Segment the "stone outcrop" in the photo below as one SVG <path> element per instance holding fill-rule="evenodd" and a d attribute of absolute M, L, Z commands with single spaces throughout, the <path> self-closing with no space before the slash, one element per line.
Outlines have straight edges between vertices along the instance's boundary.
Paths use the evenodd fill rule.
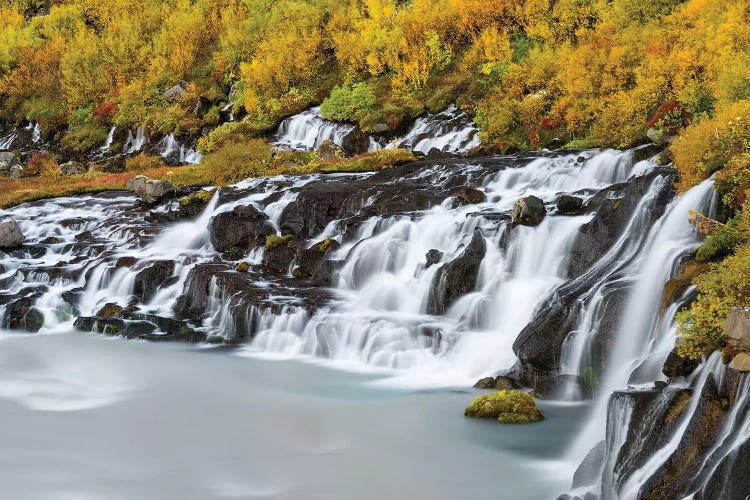
<path fill-rule="evenodd" d="M 0 224 L 0 249 L 15 248 L 21 246 L 24 242 L 24 236 L 15 220 L 11 220 L 1 223 Z"/>
<path fill-rule="evenodd" d="M 737 349 L 741 351 L 750 351 L 750 308 L 735 308 L 730 311 L 724 325 L 724 331 L 730 343 Z"/>
<path fill-rule="evenodd" d="M 15 153 L 7 151 L 2 151 L 4 152 L 0 152 L 0 176 L 10 176 L 12 167 L 20 167 L 21 165 L 19 160 Z"/>
<path fill-rule="evenodd" d="M 126 181 L 126 189 L 134 193 L 142 199 L 145 203 L 152 204 L 156 203 L 167 197 L 175 193 L 175 188 L 169 181 L 152 179 L 142 175 L 140 175 Z"/>
<path fill-rule="evenodd" d="M 536 226 L 540 224 L 546 215 L 546 209 L 542 200 L 534 196 L 529 196 L 519 200 L 514 204 L 512 214 L 512 221 L 514 225 Z"/>
<path fill-rule="evenodd" d="M 273 226 L 265 213 L 259 211 L 252 205 L 237 207 L 230 211 L 221 213 L 213 217 L 209 223 L 210 240 L 215 250 L 222 252 L 234 247 L 241 249 L 248 249 L 264 245 L 267 236 L 274 234 Z"/>
<path fill-rule="evenodd" d="M 464 247 L 459 256 L 442 266 L 436 273 L 431 286 L 430 296 L 428 302 L 428 313 L 433 314 L 442 314 L 460 297 L 474 290 L 477 280 L 480 265 L 486 253 L 486 243 L 481 233 L 477 229 L 473 235 L 471 241 Z"/>

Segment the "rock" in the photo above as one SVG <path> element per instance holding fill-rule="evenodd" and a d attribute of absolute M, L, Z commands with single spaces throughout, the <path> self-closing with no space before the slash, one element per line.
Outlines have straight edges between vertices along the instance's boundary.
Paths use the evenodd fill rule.
<path fill-rule="evenodd" d="M 311 278 L 310 282 L 313 286 L 320 287 L 327 287 L 332 286 L 337 268 L 338 262 L 334 262 L 330 260 L 321 261 Z"/>
<path fill-rule="evenodd" d="M 354 156 L 365 153 L 369 150 L 370 141 L 369 136 L 361 131 L 358 126 L 352 131 L 344 136 L 341 141 L 341 148 L 346 156 Z"/>
<path fill-rule="evenodd" d="M 724 330 L 725 334 L 735 348 L 741 351 L 750 351 L 750 308 L 735 308 L 730 311 L 724 324 Z"/>
<path fill-rule="evenodd" d="M 222 252 L 232 247 L 237 247 L 243 249 L 253 248 L 264 244 L 266 237 L 274 233 L 273 226 L 269 221 L 266 214 L 249 205 L 249 206 L 238 207 L 228 212 L 221 213 L 211 218 L 209 225 L 210 239 L 213 246 L 217 251 Z"/>
<path fill-rule="evenodd" d="M 455 194 L 456 198 L 453 204 L 454 208 L 460 206 L 483 203 L 486 201 L 486 197 L 485 193 L 478 189 L 467 186 L 462 186 L 457 189 Z"/>
<path fill-rule="evenodd" d="M 692 285 L 692 280 L 706 268 L 706 264 L 697 262 L 693 259 L 682 264 L 679 269 L 677 275 L 666 282 L 663 290 L 660 308 L 660 316 L 663 316 L 667 309 L 685 293 Z"/>
<path fill-rule="evenodd" d="M 181 95 L 187 90 L 183 87 L 181 83 L 177 83 L 172 86 L 165 91 L 164 90 L 163 96 L 166 101 L 172 103 L 179 99 Z"/>
<path fill-rule="evenodd" d="M 671 379 L 681 377 L 687 377 L 696 369 L 699 364 L 699 361 L 690 360 L 680 357 L 677 353 L 676 349 L 673 349 L 668 356 L 663 366 L 662 373 Z"/>
<path fill-rule="evenodd" d="M 211 263 L 196 265 L 189 273 L 184 285 L 183 294 L 177 300 L 174 306 L 175 314 L 179 317 L 186 318 L 201 319 L 208 305 L 210 283 L 214 276 L 221 272 L 232 269 L 228 265 L 224 264 Z"/>
<path fill-rule="evenodd" d="M 15 165 L 10 168 L 9 172 L 9 176 L 14 179 L 18 179 L 23 177 L 24 175 L 24 168 L 20 165 Z"/>
<path fill-rule="evenodd" d="M 2 223 L 0 223 L 0 249 L 5 248 L 15 248 L 21 246 L 24 242 L 24 237 L 18 225 L 13 219 Z"/>
<path fill-rule="evenodd" d="M 175 193 L 175 188 L 169 181 L 151 179 L 142 175 L 129 179 L 126 183 L 126 189 L 136 194 L 145 202 L 149 204 L 153 204 L 158 202 L 164 198 Z"/>
<path fill-rule="evenodd" d="M 559 213 L 565 215 L 575 214 L 582 208 L 583 204 L 583 200 L 579 197 L 568 195 L 563 195 L 558 198 L 556 203 L 556 207 Z"/>
<path fill-rule="evenodd" d="M 550 379 L 544 379 L 537 382 L 532 393 L 535 398 L 546 400 L 555 400 L 578 401 L 590 398 L 592 395 L 592 391 L 586 385 L 584 381 L 581 377 L 569 374 L 565 374 L 556 376 Z"/>
<path fill-rule="evenodd" d="M 386 123 L 377 123 L 372 126 L 372 128 L 373 132 L 377 134 L 381 134 L 389 132 L 391 130 L 389 125 Z"/>
<path fill-rule="evenodd" d="M 317 150 L 320 160 L 325 161 L 336 159 L 344 156 L 344 150 L 339 146 L 329 140 L 324 140 L 321 144 Z"/>
<path fill-rule="evenodd" d="M 206 97 L 200 96 L 197 100 L 193 110 L 195 116 L 202 119 L 212 106 L 212 102 L 208 99 Z"/>
<path fill-rule="evenodd" d="M 30 333 L 35 333 L 39 331 L 44 324 L 44 317 L 43 313 L 34 307 L 31 297 L 24 297 L 13 302 L 7 305 L 2 323 L 3 327 L 12 330 L 26 331 Z"/>
<path fill-rule="evenodd" d="M 263 262 L 263 268 L 267 271 L 275 274 L 286 275 L 297 254 L 298 245 L 294 237 L 290 235 L 284 236 L 271 235 L 267 237 Z"/>
<path fill-rule="evenodd" d="M 730 369 L 740 372 L 750 372 L 750 355 L 746 352 L 741 352 L 735 356 L 730 363 L 729 366 Z"/>
<path fill-rule="evenodd" d="M 496 418 L 499 423 L 532 423 L 544 420 L 542 413 L 537 409 L 536 404 L 532 396 L 526 393 L 516 390 L 509 391 L 501 391 L 496 394 L 486 395 L 480 396 L 474 399 L 470 405 L 465 409 L 465 416 L 477 418 Z"/>
<path fill-rule="evenodd" d="M 480 265 L 486 253 L 486 243 L 479 230 L 475 230 L 472 239 L 459 256 L 441 267 L 434 276 L 428 301 L 428 314 L 442 314 L 460 297 L 474 290 Z"/>
<path fill-rule="evenodd" d="M 293 276 L 297 278 L 311 278 L 316 272 L 325 258 L 330 252 L 335 250 L 340 246 L 337 241 L 329 238 L 321 241 L 300 252 L 298 261 L 298 265 L 293 272 Z"/>
<path fill-rule="evenodd" d="M 443 257 L 443 253 L 436 249 L 432 249 L 427 252 L 426 257 L 426 269 L 433 265 L 440 263 Z"/>
<path fill-rule="evenodd" d="M 96 314 L 96 316 L 106 318 L 114 317 L 120 314 L 124 311 L 124 308 L 115 303 L 106 303 Z"/>
<path fill-rule="evenodd" d="M 0 152 L 0 176 L 9 176 L 12 168 L 15 167 L 20 166 L 20 162 L 17 156 L 12 152 L 7 151 L 3 152 Z"/>
<path fill-rule="evenodd" d="M 86 172 L 85 167 L 81 163 L 73 161 L 69 161 L 60 165 L 60 173 L 63 175 L 75 175 Z"/>
<path fill-rule="evenodd" d="M 516 225 L 535 226 L 541 223 L 546 215 L 546 209 L 542 200 L 534 196 L 528 196 L 517 201 L 514 205 L 512 213 L 512 223 Z"/>
<path fill-rule="evenodd" d="M 495 381 L 494 377 L 485 377 L 476 382 L 473 387 L 479 389 L 494 389 L 495 385 Z"/>
<path fill-rule="evenodd" d="M 151 300 L 161 286 L 172 277 L 175 265 L 173 261 L 165 260 L 155 262 L 138 272 L 134 281 L 134 295 L 145 303 Z"/>
<path fill-rule="evenodd" d="M 304 187 L 295 200 L 287 205 L 282 213 L 280 225 L 282 234 L 293 234 L 302 240 L 311 238 L 322 232 L 328 223 L 347 214 L 348 199 L 354 195 L 362 192 L 362 186 L 355 182 L 331 181 L 329 182 L 314 182 Z"/>

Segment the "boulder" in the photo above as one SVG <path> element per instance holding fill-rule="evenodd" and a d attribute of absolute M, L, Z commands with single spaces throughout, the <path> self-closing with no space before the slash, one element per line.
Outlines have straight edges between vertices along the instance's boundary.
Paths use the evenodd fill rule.
<path fill-rule="evenodd" d="M 534 196 L 529 196 L 519 200 L 514 204 L 512 214 L 512 223 L 516 225 L 535 226 L 541 223 L 546 215 L 546 209 L 542 200 Z"/>
<path fill-rule="evenodd" d="M 673 349 L 668 356 L 663 366 L 662 373 L 671 379 L 681 377 L 687 377 L 696 369 L 699 364 L 698 361 L 683 358 L 677 353 L 676 349 Z"/>
<path fill-rule="evenodd" d="M 14 179 L 18 179 L 23 177 L 25 172 L 23 166 L 19 165 L 15 165 L 10 168 L 9 172 L 9 176 Z"/>
<path fill-rule="evenodd" d="M 32 333 L 38 332 L 44 324 L 44 317 L 43 313 L 34 307 L 31 297 L 24 297 L 9 304 L 6 308 L 2 323 L 3 327 L 12 330 L 26 331 Z"/>
<path fill-rule="evenodd" d="M 139 271 L 134 280 L 134 295 L 139 298 L 142 302 L 147 302 L 151 300 L 161 286 L 172 277 L 175 265 L 173 261 L 167 260 L 162 261 L 157 261 L 151 264 Z"/>
<path fill-rule="evenodd" d="M 485 395 L 475 398 L 472 402 L 465 410 L 465 416 L 479 418 L 493 418 L 497 419 L 499 423 L 532 423 L 544 420 L 542 413 L 537 409 L 536 404 L 532 396 L 527 393 L 516 390 L 504 390 L 495 394 Z"/>
<path fill-rule="evenodd" d="M 516 389 L 516 385 L 509 377 L 503 376 L 498 376 L 496 377 L 485 377 L 476 382 L 473 387 L 478 389 L 501 390 L 507 391 Z"/>
<path fill-rule="evenodd" d="M 292 235 L 284 236 L 271 235 L 267 237 L 263 262 L 263 268 L 267 271 L 275 274 L 286 275 L 297 254 L 298 244 Z"/>
<path fill-rule="evenodd" d="M 730 369 L 740 372 L 750 372 L 750 354 L 745 352 L 741 352 L 735 356 L 730 363 L 729 366 Z"/>
<path fill-rule="evenodd" d="M 78 162 L 73 161 L 69 161 L 60 165 L 60 173 L 63 175 L 75 175 L 86 172 L 84 165 Z"/>
<path fill-rule="evenodd" d="M 556 207 L 559 213 L 564 215 L 568 215 L 575 214 L 579 212 L 583 205 L 583 200 L 579 197 L 574 196 L 570 195 L 563 195 L 558 198 L 556 203 Z"/>
<path fill-rule="evenodd" d="M 12 167 L 20 166 L 20 162 L 17 156 L 12 152 L 6 151 L 4 152 L 0 152 L 0 176 L 9 176 Z"/>
<path fill-rule="evenodd" d="M 218 252 L 223 252 L 233 247 L 244 249 L 253 248 L 264 244 L 266 237 L 274 233 L 273 227 L 266 214 L 249 205 L 250 206 L 237 207 L 233 210 L 216 215 L 209 222 L 210 239 L 213 246 Z"/>
<path fill-rule="evenodd" d="M 495 385 L 495 381 L 494 377 L 484 377 L 476 382 L 473 387 L 479 389 L 494 389 Z"/>
<path fill-rule="evenodd" d="M 452 206 L 455 208 L 459 206 L 469 205 L 482 203 L 486 201 L 486 197 L 485 193 L 478 189 L 467 186 L 463 186 L 456 189 L 455 196 L 455 200 Z"/>
<path fill-rule="evenodd" d="M 329 140 L 324 140 L 321 144 L 318 149 L 318 155 L 321 161 L 326 161 L 336 159 L 344 156 L 344 150 L 339 146 Z"/>
<path fill-rule="evenodd" d="M 663 316 L 669 306 L 679 299 L 692 285 L 692 280 L 705 269 L 706 264 L 693 260 L 682 263 L 678 271 L 677 275 L 666 282 L 663 290 L 660 308 L 660 316 Z"/>
<path fill-rule="evenodd" d="M 354 156 L 365 153 L 368 151 L 370 143 L 370 139 L 368 135 L 365 134 L 357 127 L 342 138 L 341 147 L 346 156 Z"/>
<path fill-rule="evenodd" d="M 21 246 L 24 241 L 24 237 L 18 225 L 13 219 L 12 220 L 0 223 L 0 249 L 5 248 L 15 248 Z"/>
<path fill-rule="evenodd" d="M 124 310 L 124 308 L 115 303 L 106 303 L 96 314 L 96 316 L 106 318 L 108 318 L 120 315 Z"/>
<path fill-rule="evenodd" d="M 428 314 L 442 314 L 460 297 L 474 290 L 477 280 L 480 265 L 486 253 L 486 243 L 480 231 L 476 229 L 471 240 L 458 257 L 442 266 L 434 276 L 428 301 Z"/>
<path fill-rule="evenodd" d="M 440 263 L 443 257 L 443 253 L 436 249 L 432 249 L 427 252 L 426 257 L 426 269 L 436 264 Z"/>
<path fill-rule="evenodd" d="M 735 308 L 730 311 L 724 324 L 724 330 L 725 334 L 735 348 L 741 351 L 750 351 L 750 308 Z"/>
<path fill-rule="evenodd" d="M 175 193 L 175 187 L 168 181 L 152 179 L 142 175 L 129 179 L 126 183 L 126 189 L 136 194 L 145 202 L 149 204 L 153 204 L 158 202 L 164 198 Z"/>
<path fill-rule="evenodd" d="M 321 241 L 304 250 L 299 254 L 298 265 L 293 272 L 293 276 L 297 278 L 311 278 L 316 272 L 327 255 L 332 251 L 339 247 L 339 243 L 335 240 L 329 238 Z"/>
<path fill-rule="evenodd" d="M 377 134 L 381 134 L 389 132 L 391 130 L 390 126 L 386 123 L 377 123 L 372 126 L 372 128 L 373 132 Z"/>

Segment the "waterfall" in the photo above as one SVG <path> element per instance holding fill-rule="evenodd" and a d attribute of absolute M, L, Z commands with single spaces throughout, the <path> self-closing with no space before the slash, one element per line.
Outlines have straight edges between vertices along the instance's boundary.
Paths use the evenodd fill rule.
<path fill-rule="evenodd" d="M 194 149 L 188 147 L 178 142 L 175 138 L 173 134 L 169 134 L 160 142 L 159 149 L 159 154 L 167 160 L 170 161 L 174 161 L 180 164 L 196 164 L 200 163 L 202 156 Z"/>
<path fill-rule="evenodd" d="M 112 125 L 114 126 L 111 126 L 104 144 L 99 149 L 101 154 L 104 154 L 108 152 L 112 144 L 114 137 L 115 132 L 116 130 L 116 126 Z"/>
<path fill-rule="evenodd" d="M 33 127 L 32 132 L 32 142 L 35 143 L 39 143 L 41 140 L 41 128 L 40 123 L 36 122 Z"/>
<path fill-rule="evenodd" d="M 18 132 L 12 131 L 0 139 L 0 151 L 7 150 L 11 149 L 13 143 L 18 136 Z"/>
<path fill-rule="evenodd" d="M 429 113 L 422 117 L 418 118 L 406 134 L 390 143 L 387 148 L 401 148 L 420 153 L 426 154 L 435 149 L 443 153 L 459 154 L 467 152 L 471 149 L 480 145 L 479 130 L 468 116 L 453 104 L 442 112 L 435 114 Z"/>
<path fill-rule="evenodd" d="M 128 132 L 127 138 L 123 147 L 123 152 L 126 154 L 132 154 L 140 151 L 143 147 L 148 141 L 148 139 L 142 127 L 139 127 L 136 132 L 135 137 L 130 129 Z"/>
<path fill-rule="evenodd" d="M 315 107 L 286 119 L 280 124 L 273 140 L 276 146 L 283 149 L 309 151 L 317 149 L 324 141 L 328 140 L 338 145 L 342 144 L 344 138 L 356 128 L 351 125 L 340 124 L 323 119 L 320 113 L 320 107 Z"/>

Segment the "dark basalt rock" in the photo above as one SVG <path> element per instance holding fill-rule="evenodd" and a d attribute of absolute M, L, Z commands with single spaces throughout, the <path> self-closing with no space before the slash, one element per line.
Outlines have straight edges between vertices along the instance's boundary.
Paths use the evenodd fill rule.
<path fill-rule="evenodd" d="M 300 239 L 308 239 L 321 232 L 332 221 L 346 215 L 354 215 L 357 211 L 347 206 L 347 200 L 354 195 L 360 193 L 362 188 L 359 182 L 349 180 L 343 181 L 314 182 L 305 186 L 294 201 L 286 206 L 282 214 L 280 226 L 282 233 L 295 235 Z"/>
<path fill-rule="evenodd" d="M 698 366 L 700 361 L 690 360 L 680 357 L 675 349 L 673 349 L 668 356 L 663 368 L 662 371 L 668 378 L 688 377 Z"/>
<path fill-rule="evenodd" d="M 428 314 L 442 314 L 460 297 L 474 290 L 480 265 L 486 253 L 486 242 L 479 231 L 475 230 L 472 239 L 459 256 L 439 269 L 436 273 L 431 288 L 430 296 L 428 300 Z"/>
<path fill-rule="evenodd" d="M 312 278 L 316 273 L 320 267 L 323 261 L 329 253 L 337 249 L 341 245 L 335 240 L 331 239 L 327 239 L 314 244 L 309 248 L 301 251 L 298 260 L 298 265 L 293 272 L 293 276 L 297 278 Z"/>
<path fill-rule="evenodd" d="M 210 264 L 200 264 L 195 266 L 189 273 L 184 286 L 183 293 L 177 300 L 174 307 L 175 313 L 178 317 L 189 318 L 200 320 L 208 306 L 210 285 L 213 278 L 219 273 L 232 269 L 232 267 L 226 264 L 212 263 Z"/>
<path fill-rule="evenodd" d="M 37 309 L 33 305 L 33 300 L 29 297 L 23 297 L 7 305 L 4 317 L 2 323 L 3 327 L 10 330 L 25 331 L 32 333 L 38 332 L 44 324 L 44 315 Z"/>
<path fill-rule="evenodd" d="M 148 302 L 155 294 L 159 288 L 163 285 L 171 278 L 174 271 L 175 265 L 173 261 L 166 260 L 164 261 L 156 261 L 137 273 L 134 283 L 134 295 L 139 298 L 142 302 Z"/>
<path fill-rule="evenodd" d="M 288 273 L 289 269 L 297 255 L 299 244 L 292 235 L 284 237 L 270 237 L 266 245 L 263 261 L 263 267 L 265 271 L 275 274 L 284 276 Z"/>
<path fill-rule="evenodd" d="M 213 246 L 217 251 L 222 252 L 232 247 L 247 248 L 253 248 L 264 244 L 266 236 L 274 233 L 273 227 L 266 214 L 249 205 L 216 215 L 209 222 L 210 239 Z"/>
<path fill-rule="evenodd" d="M 467 186 L 463 186 L 455 189 L 455 199 L 453 203 L 453 208 L 456 208 L 460 206 L 484 203 L 486 200 L 486 196 L 484 192 L 475 188 Z"/>
<path fill-rule="evenodd" d="M 583 205 L 583 199 L 575 196 L 569 195 L 563 195 L 558 198 L 556 203 L 556 207 L 559 213 L 564 215 L 568 215 L 577 214 L 581 209 Z"/>
<path fill-rule="evenodd" d="M 545 400 L 559 400 L 578 401 L 591 398 L 593 394 L 582 378 L 575 375 L 565 374 L 549 379 L 545 379 L 537 382 L 532 394 L 535 398 Z"/>
<path fill-rule="evenodd" d="M 542 200 L 534 196 L 529 196 L 519 200 L 514 204 L 512 214 L 512 223 L 515 225 L 536 226 L 540 224 L 546 215 L 546 209 Z"/>
<path fill-rule="evenodd" d="M 427 252 L 426 257 L 426 269 L 433 265 L 440 263 L 443 257 L 443 253 L 436 249 L 432 249 Z"/>
<path fill-rule="evenodd" d="M 365 153 L 369 150 L 370 139 L 368 135 L 363 133 L 357 126 L 356 128 L 344 136 L 341 141 L 341 146 L 346 156 L 354 156 Z"/>

